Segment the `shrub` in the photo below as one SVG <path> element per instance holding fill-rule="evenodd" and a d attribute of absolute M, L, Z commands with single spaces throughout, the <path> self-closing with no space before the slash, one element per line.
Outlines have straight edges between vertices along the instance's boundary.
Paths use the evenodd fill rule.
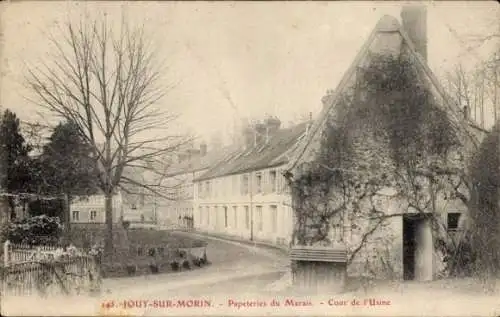
<path fill-rule="evenodd" d="M 153 263 L 149 265 L 150 270 L 152 274 L 158 274 L 159 272 L 159 266 L 157 264 Z"/>
<path fill-rule="evenodd" d="M 118 276 L 123 276 L 124 271 L 123 268 L 122 264 L 118 262 L 105 262 L 101 264 L 102 274 L 104 278 Z"/>
<path fill-rule="evenodd" d="M 158 255 L 163 256 L 164 256 L 164 250 L 166 250 L 162 247 L 159 247 L 158 250 Z"/>
<path fill-rule="evenodd" d="M 137 266 L 134 264 L 129 264 L 126 266 L 127 274 L 130 276 L 134 275 L 137 271 Z"/>
<path fill-rule="evenodd" d="M 180 266 L 178 262 L 176 261 L 172 261 L 170 264 L 172 270 L 174 271 L 178 271 L 180 268 Z"/>
<path fill-rule="evenodd" d="M 186 269 L 191 269 L 202 265 L 203 259 L 197 259 L 197 262 L 191 262 L 189 254 L 182 248 L 189 248 L 196 244 L 206 247 L 206 242 L 179 235 L 164 231 L 150 231 L 146 229 L 131 229 L 126 232 L 131 244 L 129 248 L 117 250 L 117 248 L 112 256 L 102 260 L 107 264 L 102 266 L 104 276 L 113 277 L 147 274 L 157 274 L 164 271 L 171 272 L 177 272 Z M 105 230 L 102 227 L 94 228 L 94 235 L 99 237 L 99 241 L 103 240 Z M 80 237 L 91 231 L 84 229 L 75 234 Z M 127 269 L 128 264 L 135 264 L 135 272 L 133 272 L 133 268 Z M 122 263 L 121 267 L 113 263 Z"/>
<path fill-rule="evenodd" d="M 201 267 L 202 265 L 202 259 L 198 258 L 197 258 L 193 260 L 193 264 L 198 267 Z"/>
<path fill-rule="evenodd" d="M 11 223 L 8 228 L 8 238 L 11 242 L 21 244 L 39 245 L 46 244 L 56 244 L 58 243 L 62 233 L 62 226 L 58 217 L 49 217 L 45 215 L 41 215 L 25 219 Z"/>
<path fill-rule="evenodd" d="M 472 161 L 471 168 L 471 176 L 473 184 L 473 188 L 469 205 L 469 212 L 472 225 L 469 240 L 473 249 L 477 252 L 474 260 L 476 273 L 484 278 L 494 281 L 500 272 L 500 190 L 500 124 L 497 123 L 483 141 L 480 146 L 479 150 L 475 155 Z"/>

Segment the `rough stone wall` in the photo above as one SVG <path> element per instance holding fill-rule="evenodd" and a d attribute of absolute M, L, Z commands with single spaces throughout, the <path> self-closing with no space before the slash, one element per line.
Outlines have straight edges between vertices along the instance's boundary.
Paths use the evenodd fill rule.
<path fill-rule="evenodd" d="M 348 273 L 352 276 L 368 276 L 380 279 L 399 279 L 403 277 L 402 246 L 402 216 L 387 218 L 381 223 L 377 225 L 376 221 L 357 221 L 357 226 L 346 232 L 346 243 L 349 254 L 354 257 L 348 266 Z M 374 233 L 366 234 L 375 228 Z M 388 202 L 386 207 L 391 208 Z M 363 238 L 367 241 L 362 242 Z M 355 256 L 352 252 L 356 252 Z"/>
<path fill-rule="evenodd" d="M 370 208 L 365 201 L 361 203 L 361 211 L 358 215 L 348 209 L 341 219 L 330 219 L 332 241 L 345 244 L 352 259 L 348 267 L 349 275 L 367 275 L 378 278 L 390 278 L 399 279 L 403 277 L 403 220 L 401 215 L 396 216 L 382 217 L 383 221 L 366 218 L 366 211 Z M 357 126 L 357 122 L 350 122 L 350 143 L 352 147 L 352 162 L 351 169 L 357 171 L 369 171 L 364 176 L 360 176 L 363 180 L 374 178 L 379 179 L 384 173 L 391 174 L 394 170 L 387 140 L 381 140 L 379 136 L 375 137 L 371 130 L 360 122 L 361 126 Z M 390 54 L 397 54 L 405 48 L 398 33 L 380 33 L 369 51 L 377 53 L 386 52 Z M 409 201 L 392 197 L 383 194 L 378 196 L 377 209 L 383 211 L 385 216 L 410 212 Z M 305 156 L 301 158 L 301 162 L 310 162 L 315 160 L 321 147 L 322 139 L 322 131 L 318 131 L 312 139 Z M 434 249 L 434 271 L 437 275 L 443 269 L 443 255 Z M 435 227 L 433 231 L 433 236 L 441 236 L 445 234 L 442 227 Z M 340 93 L 346 94 L 355 82 L 355 78 L 350 78 L 346 90 Z M 336 115 L 337 107 L 331 107 L 329 115 L 331 121 Z M 398 188 L 396 183 L 389 184 L 385 188 L 390 192 L 392 188 Z M 299 168 L 292 172 L 296 177 L 302 174 Z M 438 211 L 446 211 L 446 208 L 442 208 Z M 358 66 L 363 66 L 365 60 Z M 422 191 L 426 193 L 425 186 Z M 319 229 L 308 229 L 311 231 Z M 312 231 L 310 235 L 315 235 Z"/>

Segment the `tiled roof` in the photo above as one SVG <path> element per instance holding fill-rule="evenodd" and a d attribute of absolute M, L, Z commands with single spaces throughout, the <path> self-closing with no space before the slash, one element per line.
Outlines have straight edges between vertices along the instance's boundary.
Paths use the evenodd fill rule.
<path fill-rule="evenodd" d="M 224 160 L 228 157 L 233 155 L 239 149 L 235 146 L 227 146 L 220 149 L 216 149 L 209 151 L 203 156 L 197 155 L 180 163 L 173 165 L 169 170 L 167 174 L 169 176 L 174 176 L 186 173 L 194 172 L 203 170 L 215 165 L 219 162 Z"/>
<path fill-rule="evenodd" d="M 309 122 L 305 122 L 291 127 L 278 130 L 269 140 L 266 144 L 237 152 L 237 153 L 226 160 L 221 162 L 196 179 L 197 180 L 203 180 L 252 171 L 287 163 L 289 159 L 288 155 L 290 151 L 294 150 L 298 142 L 305 133 Z"/>

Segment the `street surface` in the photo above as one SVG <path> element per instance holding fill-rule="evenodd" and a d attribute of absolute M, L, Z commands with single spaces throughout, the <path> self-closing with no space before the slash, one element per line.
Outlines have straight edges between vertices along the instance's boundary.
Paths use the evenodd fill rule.
<path fill-rule="evenodd" d="M 131 295 L 140 297 L 147 296 L 154 296 L 160 294 L 187 292 L 196 292 L 200 294 L 210 294 L 218 289 L 227 289 L 224 285 L 233 280 L 244 281 L 251 288 L 260 289 L 279 279 L 288 268 L 289 260 L 286 255 L 279 251 L 215 238 L 206 238 L 208 242 L 207 255 L 211 265 L 190 271 L 184 271 L 176 273 L 163 274 L 126 278 L 104 279 L 103 284 L 104 291 L 110 291 L 109 295 L 130 297 Z"/>
<path fill-rule="evenodd" d="M 2 299 L 2 315 L 95 315 L 106 316 L 216 316 L 227 315 L 250 316 L 264 315 L 269 316 L 315 316 L 319 315 L 342 316 L 406 316 L 410 315 L 431 316 L 443 315 L 464 316 L 500 316 L 500 295 L 483 295 L 478 292 L 468 291 L 471 287 L 466 280 L 452 281 L 453 287 L 444 284 L 440 281 L 425 283 L 399 283 L 374 286 L 371 290 L 339 294 L 325 294 L 304 296 L 287 288 L 288 259 L 283 253 L 270 249 L 210 238 L 207 253 L 212 265 L 200 269 L 170 274 L 163 274 L 140 277 L 103 280 L 103 286 L 110 291 L 97 298 L 51 298 L 42 302 L 35 298 Z M 114 307 L 104 309 L 103 306 L 112 303 Z"/>

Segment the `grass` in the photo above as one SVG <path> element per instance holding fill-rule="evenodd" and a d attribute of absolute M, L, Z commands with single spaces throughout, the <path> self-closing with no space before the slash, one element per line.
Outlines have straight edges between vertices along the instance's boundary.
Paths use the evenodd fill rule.
<path fill-rule="evenodd" d="M 206 241 L 198 239 L 194 239 L 186 236 L 167 231 L 152 230 L 142 229 L 128 229 L 128 236 L 130 243 L 137 243 L 151 245 L 161 244 L 165 246 L 176 247 L 190 248 L 199 247 L 203 247 L 207 245 Z"/>
<path fill-rule="evenodd" d="M 101 266 L 103 277 L 121 277 L 163 273 L 176 272 L 180 270 L 189 270 L 203 265 L 207 263 L 191 257 L 178 251 L 179 249 L 188 248 L 205 247 L 207 244 L 204 240 L 196 239 L 183 235 L 172 232 L 148 229 L 129 229 L 117 228 L 113 234 L 115 250 L 112 255 L 103 257 Z M 71 242 L 78 247 L 87 248 L 97 243 L 101 243 L 104 241 L 105 231 L 104 227 L 92 226 L 72 227 Z"/>

